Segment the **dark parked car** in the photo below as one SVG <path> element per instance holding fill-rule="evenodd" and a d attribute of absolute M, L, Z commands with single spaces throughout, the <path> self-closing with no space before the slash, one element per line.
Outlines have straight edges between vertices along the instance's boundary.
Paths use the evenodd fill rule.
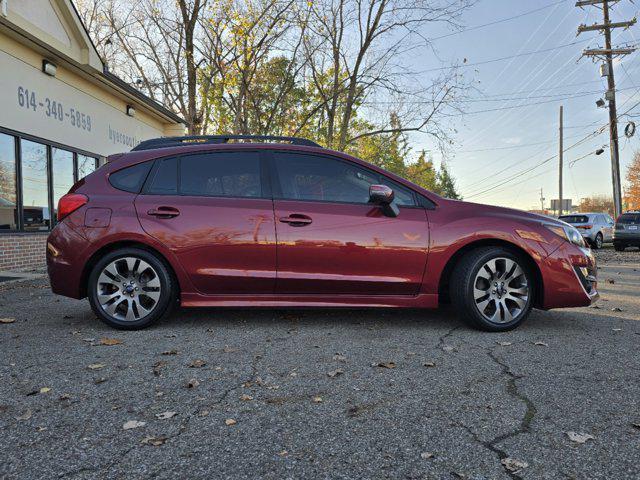
<path fill-rule="evenodd" d="M 114 328 L 143 328 L 165 315 L 178 300 L 182 306 L 252 307 L 406 307 L 435 308 L 442 301 L 452 302 L 463 318 L 475 327 L 495 331 L 509 330 L 523 322 L 533 307 L 545 309 L 588 305 L 597 297 L 595 260 L 577 230 L 564 222 L 520 211 L 445 199 L 377 167 L 340 152 L 327 150 L 307 140 L 294 138 L 212 136 L 167 138 L 145 141 L 129 153 L 112 156 L 109 162 L 77 183 L 58 203 L 58 222 L 48 238 L 47 261 L 53 292 L 79 299 L 87 296 L 96 315 Z"/>
<path fill-rule="evenodd" d="M 616 221 L 613 236 L 613 243 L 616 251 L 624 251 L 626 247 L 633 246 L 640 247 L 640 211 L 630 211 L 619 216 Z"/>

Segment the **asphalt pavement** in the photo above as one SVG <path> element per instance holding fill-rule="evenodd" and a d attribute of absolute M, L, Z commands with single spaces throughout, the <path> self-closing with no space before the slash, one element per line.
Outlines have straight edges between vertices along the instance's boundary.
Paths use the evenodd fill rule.
<path fill-rule="evenodd" d="M 473 331 L 457 320 L 452 310 L 180 310 L 154 328 L 136 332 L 113 331 L 96 320 L 87 302 L 53 296 L 45 278 L 0 284 L 0 479 L 226 478 L 298 478 L 555 479 L 640 479 L 640 251 L 617 254 L 609 249 L 599 253 L 601 298 L 596 307 L 534 312 L 526 323 L 513 332 L 495 334 Z"/>

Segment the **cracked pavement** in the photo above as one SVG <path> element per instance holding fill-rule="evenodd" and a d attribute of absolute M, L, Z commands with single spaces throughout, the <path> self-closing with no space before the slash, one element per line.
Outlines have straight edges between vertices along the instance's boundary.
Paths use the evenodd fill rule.
<path fill-rule="evenodd" d="M 16 318 L 14 323 L 0 324 L 0 478 L 108 478 L 303 478 L 554 479 L 561 478 L 615 479 L 640 478 L 640 356 L 640 252 L 630 251 L 600 269 L 600 307 L 537 312 L 517 330 L 501 334 L 475 332 L 458 321 L 449 308 L 437 311 L 351 310 L 178 310 L 155 328 L 133 333 L 111 330 L 96 320 L 86 302 L 52 296 L 44 279 L 0 285 L 0 317 Z M 566 431 L 593 435 L 584 445 L 571 441 Z M 528 464 L 514 473 L 500 462 L 508 458 Z M 100 345 L 100 338 L 117 338 L 123 343 L 111 346 Z M 124 423 L 133 419 L 146 424 L 124 431 Z M 169 411 L 178 414 L 162 420 L 155 415 Z M 395 369 L 371 365 L 394 361 Z M 196 359 L 206 363 L 198 369 L 189 366 Z M 141 443 L 152 436 L 160 445 Z M 191 378 L 200 384 L 188 389 Z"/>

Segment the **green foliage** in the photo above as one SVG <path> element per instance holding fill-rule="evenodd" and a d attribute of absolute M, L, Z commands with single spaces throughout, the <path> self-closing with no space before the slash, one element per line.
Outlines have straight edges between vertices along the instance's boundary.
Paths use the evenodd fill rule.
<path fill-rule="evenodd" d="M 443 161 L 440 166 L 440 169 L 437 176 L 438 193 L 443 196 L 447 198 L 456 199 L 461 199 L 461 197 L 457 191 L 455 183 L 455 179 L 451 175 L 445 162 Z"/>

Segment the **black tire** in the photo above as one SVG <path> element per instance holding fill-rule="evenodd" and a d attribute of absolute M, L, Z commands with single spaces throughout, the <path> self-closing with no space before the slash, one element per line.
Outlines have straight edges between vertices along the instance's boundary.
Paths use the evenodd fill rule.
<path fill-rule="evenodd" d="M 626 247 L 626 245 L 617 243 L 614 243 L 614 250 L 620 252 L 624 251 Z"/>
<path fill-rule="evenodd" d="M 602 248 L 603 244 L 603 238 L 602 233 L 598 232 L 595 239 L 593 243 L 592 241 L 592 248 L 595 249 L 593 250 Z"/>
<path fill-rule="evenodd" d="M 93 268 L 89 276 L 87 289 L 89 302 L 94 313 L 102 321 L 113 328 L 127 330 L 136 330 L 146 328 L 168 315 L 176 300 L 177 287 L 172 275 L 164 261 L 154 254 L 146 250 L 138 248 L 122 248 L 109 253 L 99 260 Z M 104 269 L 115 262 L 121 269 L 115 271 L 120 274 L 123 269 L 122 264 L 126 265 L 126 258 L 132 258 L 140 260 L 136 265 L 143 265 L 145 261 L 151 268 L 140 274 L 137 279 L 141 291 L 136 294 L 135 300 L 130 303 L 124 288 L 112 286 L 108 283 L 97 283 Z M 98 287 L 104 292 L 104 288 L 117 288 L 105 295 L 119 295 L 110 305 L 122 303 L 118 310 L 129 307 L 137 300 L 138 306 L 142 307 L 143 302 L 149 302 L 149 297 L 145 297 L 145 285 L 141 276 L 154 274 L 152 278 L 159 280 L 159 297 L 151 307 L 146 303 L 145 307 L 149 308 L 150 313 L 140 315 L 144 310 L 134 307 L 133 311 L 138 314 L 141 318 L 123 319 L 121 313 L 110 314 L 101 306 L 98 296 Z M 137 272 L 118 275 L 117 281 L 113 280 L 111 283 L 119 285 L 126 275 L 135 278 Z M 124 306 L 124 300 L 128 302 Z"/>
<path fill-rule="evenodd" d="M 450 285 L 450 294 L 452 302 L 460 317 L 472 327 L 482 330 L 494 332 L 508 331 L 515 328 L 524 322 L 529 315 L 532 308 L 536 290 L 535 278 L 527 261 L 519 255 L 509 249 L 501 247 L 482 247 L 469 252 L 461 259 L 453 270 Z M 474 297 L 476 282 L 485 280 L 477 277 L 487 262 L 498 259 L 499 264 L 507 265 L 506 259 L 513 261 L 520 267 L 523 273 L 509 281 L 507 286 L 518 286 L 518 282 L 525 282 L 528 289 L 526 297 L 517 296 L 524 304 L 522 308 L 515 308 L 516 303 L 509 295 L 504 293 L 504 286 L 498 299 L 504 297 L 503 303 L 509 311 L 507 316 L 497 300 L 491 285 L 492 280 L 488 281 L 489 287 L 486 299 L 490 300 L 489 304 L 483 311 L 491 310 L 491 306 L 496 307 L 493 312 L 506 317 L 503 323 L 491 321 L 482 313 L 477 305 L 482 305 L 484 301 L 477 301 Z M 512 315 L 511 307 L 515 313 L 518 309 L 517 314 Z M 503 310 L 496 313 L 499 308 Z M 485 275 L 488 270 L 483 270 Z M 493 300 L 488 296 L 493 295 Z M 512 319 L 508 320 L 511 315 Z"/>

